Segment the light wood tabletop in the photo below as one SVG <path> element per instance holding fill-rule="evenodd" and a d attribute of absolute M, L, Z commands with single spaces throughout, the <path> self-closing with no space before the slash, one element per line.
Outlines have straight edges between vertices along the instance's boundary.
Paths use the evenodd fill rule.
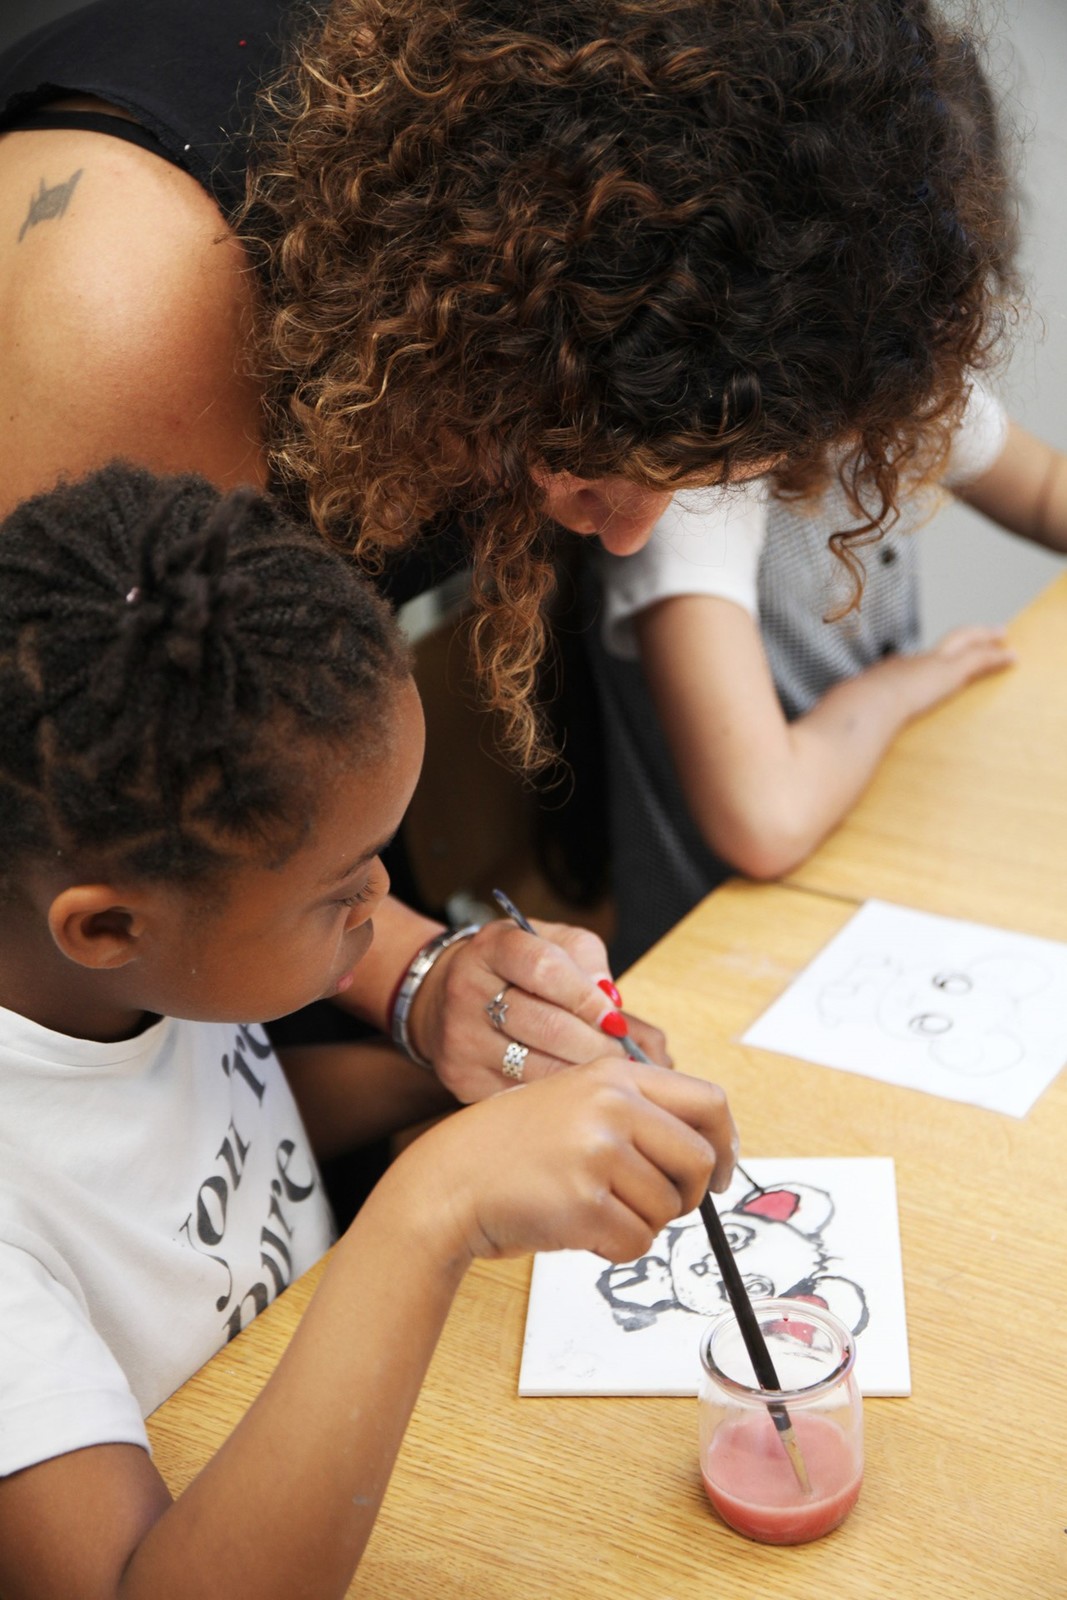
<path fill-rule="evenodd" d="M 1017 626 L 1021 652 L 1036 638 L 1049 647 L 1025 694 L 1023 671 L 975 691 L 987 712 L 983 731 L 960 700 L 916 727 L 865 804 L 866 818 L 811 865 L 821 889 L 727 883 L 625 976 L 626 1005 L 666 1027 L 678 1067 L 726 1085 L 748 1156 L 893 1155 L 896 1165 L 913 1383 L 911 1398 L 866 1401 L 867 1475 L 858 1507 L 840 1530 L 812 1545 L 781 1549 L 752 1544 L 721 1525 L 704 1499 L 697 1459 L 694 1399 L 519 1399 L 517 1384 L 529 1275 L 528 1261 L 476 1265 L 460 1290 L 409 1430 L 375 1532 L 349 1594 L 371 1600 L 611 1600 L 626 1592 L 655 1600 L 884 1600 L 1059 1600 L 1067 1594 L 1067 1367 L 1060 1338 L 1067 1320 L 1062 1162 L 1067 1143 L 1067 1073 L 1060 1076 L 1021 1120 L 745 1047 L 739 1036 L 852 914 L 854 900 L 870 894 L 1067 938 L 1067 911 L 1061 886 L 1067 861 L 1067 822 L 1067 742 L 1044 749 L 1056 722 L 1067 585 L 1059 583 Z M 315 1285 L 315 1271 L 290 1290 L 149 1419 L 156 1462 L 176 1492 L 216 1450 L 270 1374 Z M 956 857 L 926 834 L 954 814 Z"/>
<path fill-rule="evenodd" d="M 859 900 L 876 897 L 1062 940 L 1067 936 L 1067 575 L 1063 575 L 1017 617 L 1008 632 L 1019 659 L 1014 667 L 971 688 L 903 731 L 869 789 L 844 824 L 786 881 L 813 890 Z"/>

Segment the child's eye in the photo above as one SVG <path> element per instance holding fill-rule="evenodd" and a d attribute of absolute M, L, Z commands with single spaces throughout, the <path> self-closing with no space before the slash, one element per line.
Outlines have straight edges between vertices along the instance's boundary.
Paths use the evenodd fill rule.
<path fill-rule="evenodd" d="M 349 896 L 341 897 L 336 903 L 346 908 L 352 908 L 357 905 L 368 903 L 373 897 L 371 884 L 369 883 L 360 890 Z"/>

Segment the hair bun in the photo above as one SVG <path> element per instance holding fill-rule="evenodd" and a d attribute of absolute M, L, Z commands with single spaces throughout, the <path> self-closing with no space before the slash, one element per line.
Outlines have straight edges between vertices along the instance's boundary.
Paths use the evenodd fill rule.
<path fill-rule="evenodd" d="M 130 669 L 136 670 L 136 656 L 158 649 L 164 660 L 188 678 L 197 678 L 205 668 L 205 658 L 213 644 L 219 646 L 232 631 L 235 618 L 253 590 L 245 576 L 228 570 L 228 535 L 217 514 L 181 540 L 149 538 L 145 543 L 141 577 L 126 593 L 122 627 L 126 639 Z M 164 495 L 151 521 L 161 526 L 173 512 L 174 492 Z"/>

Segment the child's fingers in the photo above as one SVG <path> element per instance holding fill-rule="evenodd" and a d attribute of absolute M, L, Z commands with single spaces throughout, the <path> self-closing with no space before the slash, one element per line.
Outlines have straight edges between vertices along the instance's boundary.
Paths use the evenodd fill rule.
<path fill-rule="evenodd" d="M 673 1060 L 668 1049 L 666 1036 L 659 1028 L 627 1012 L 624 1012 L 631 1037 L 651 1060 L 664 1067 L 673 1067 Z"/>
<path fill-rule="evenodd" d="M 634 1066 L 635 1081 L 643 1096 L 675 1120 L 672 1136 L 678 1140 L 679 1157 L 696 1165 L 684 1171 L 671 1171 L 671 1176 L 678 1186 L 688 1211 L 698 1204 L 705 1186 L 721 1193 L 728 1187 L 739 1147 L 736 1130 L 724 1092 L 718 1085 L 678 1073 L 666 1073 L 656 1068 Z M 705 1180 L 701 1147 L 711 1152 L 712 1166 L 709 1183 Z M 642 1150 L 657 1150 L 665 1156 L 663 1145 L 658 1143 L 647 1147 L 641 1143 Z M 683 1124 L 688 1135 L 696 1135 L 696 1143 L 687 1137 L 684 1141 L 677 1123 Z M 648 1122 L 648 1138 L 656 1141 L 655 1123 Z"/>
<path fill-rule="evenodd" d="M 673 1203 L 675 1210 L 659 1216 L 658 1228 L 674 1217 L 695 1208 L 709 1188 L 716 1162 L 715 1152 L 710 1142 L 687 1123 L 656 1107 L 648 1110 L 635 1130 L 634 1147 L 638 1157 L 657 1173 L 670 1190 L 669 1203 Z M 615 1183 L 616 1193 L 622 1192 Z"/>
<path fill-rule="evenodd" d="M 671 1177 L 671 1162 L 646 1153 L 647 1146 L 635 1144 L 618 1150 L 613 1163 L 611 1192 L 649 1231 L 652 1238 L 670 1222 L 691 1209 L 680 1186 Z M 710 1152 L 705 1145 L 703 1164 L 706 1172 L 710 1170 Z"/>
<path fill-rule="evenodd" d="M 618 1263 L 634 1261 L 647 1253 L 656 1235 L 664 1224 L 654 1227 L 625 1201 L 616 1195 L 608 1194 L 598 1209 L 593 1229 L 580 1246 L 608 1261 Z"/>
<path fill-rule="evenodd" d="M 981 625 L 965 625 L 949 631 L 934 647 L 934 652 L 949 660 L 975 650 L 994 649 L 1007 650 L 1006 631 L 1001 627 L 992 627 Z"/>
<path fill-rule="evenodd" d="M 1002 644 L 977 641 L 959 655 L 953 663 L 959 687 L 1011 666 L 1016 660 L 1015 654 Z"/>

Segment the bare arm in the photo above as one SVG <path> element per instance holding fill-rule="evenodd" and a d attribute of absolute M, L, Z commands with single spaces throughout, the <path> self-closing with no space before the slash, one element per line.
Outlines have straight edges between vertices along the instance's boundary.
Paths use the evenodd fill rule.
<path fill-rule="evenodd" d="M 189 176 L 148 152 L 102 134 L 50 130 L 12 133 L 0 140 L 0 313 L 7 331 L 0 383 L 4 413 L 2 510 L 66 477 L 76 477 L 118 456 L 163 471 L 198 470 L 221 485 L 264 481 L 260 392 L 240 371 L 251 310 L 251 281 L 244 256 L 212 201 Z M 32 222 L 31 200 L 42 184 L 70 194 L 59 214 Z"/>
<path fill-rule="evenodd" d="M 503 918 L 489 922 L 475 937 L 453 945 L 432 968 L 412 1008 L 410 1031 L 413 1043 L 459 1101 L 471 1102 L 505 1087 L 500 1060 L 509 1038 L 529 1047 L 523 1075 L 529 1080 L 622 1050 L 599 1031 L 598 1022 L 612 1007 L 597 983 L 611 974 L 602 939 L 587 929 L 560 924 L 536 923 L 540 937 L 534 938 Z M 370 951 L 355 970 L 353 982 L 337 1003 L 386 1030 L 388 1002 L 408 964 L 421 945 L 442 929 L 390 896 L 375 915 L 375 937 Z M 665 1038 L 657 1027 L 630 1016 L 630 1032 L 651 1058 L 663 1066 L 670 1063 Z M 484 1007 L 506 984 L 509 1009 L 505 1037 L 492 1026 Z"/>
<path fill-rule="evenodd" d="M 957 629 L 933 649 L 913 656 L 893 656 L 831 689 L 808 714 L 790 725 L 782 712 L 755 620 L 741 606 L 715 597 L 688 595 L 662 601 L 635 618 L 642 663 L 691 813 L 711 850 L 738 870 L 758 879 L 778 877 L 800 864 L 856 803 L 896 734 L 912 719 L 975 679 L 1008 664 L 1012 659 L 997 629 Z"/>
<path fill-rule="evenodd" d="M 340 1600 L 369 1537 L 411 1409 L 457 1286 L 471 1257 L 507 1256 L 535 1249 L 586 1247 L 617 1261 L 641 1254 L 661 1226 L 697 1203 L 710 1179 L 720 1192 L 730 1180 L 735 1136 L 725 1099 L 715 1086 L 656 1069 L 610 1060 L 484 1101 L 429 1130 L 395 1162 L 335 1249 L 319 1289 L 274 1375 L 219 1453 L 174 1503 L 144 1451 L 130 1445 L 103 1445 L 62 1456 L 0 1480 L 0 1591 L 7 1600 L 202 1600 L 205 1595 L 255 1596 L 257 1600 Z"/>
<path fill-rule="evenodd" d="M 957 496 L 1007 530 L 1056 551 L 1067 552 L 1067 455 L 1010 422 L 1005 446 L 993 466 L 983 475 L 957 490 Z"/>
<path fill-rule="evenodd" d="M 280 1052 L 283 1067 L 315 1155 L 322 1161 L 413 1126 L 456 1107 L 456 1101 L 433 1074 L 416 1065 L 384 1041 L 361 1043 L 341 1043 L 287 1048 Z"/>

